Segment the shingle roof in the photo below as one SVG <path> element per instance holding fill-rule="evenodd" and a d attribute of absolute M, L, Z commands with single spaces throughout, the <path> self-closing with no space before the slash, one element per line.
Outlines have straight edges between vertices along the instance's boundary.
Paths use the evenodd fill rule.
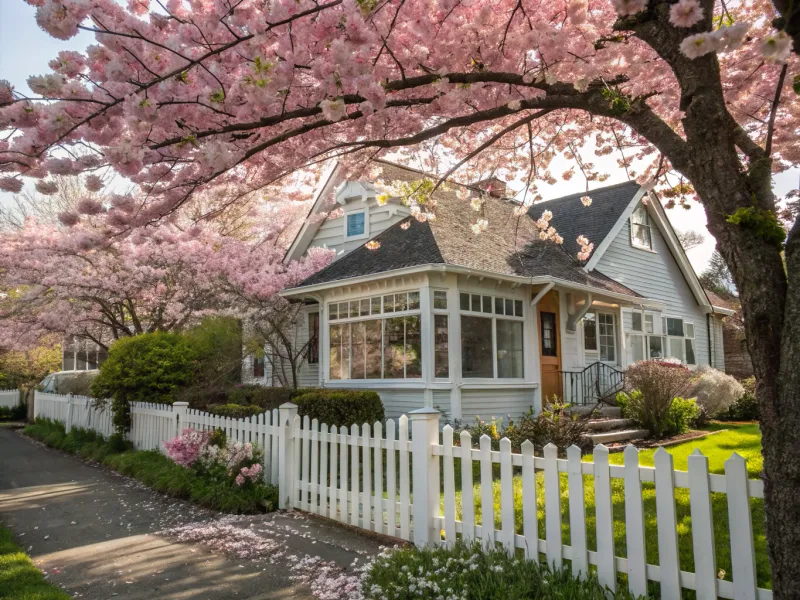
<path fill-rule="evenodd" d="M 578 235 L 584 235 L 597 247 L 607 236 L 640 188 L 638 183 L 632 181 L 609 186 L 584 193 L 574 194 L 534 204 L 529 211 L 531 218 L 536 221 L 546 209 L 553 213 L 551 224 L 563 238 L 565 251 L 575 255 L 580 249 L 576 241 Z M 593 200 L 590 207 L 584 206 L 580 198 L 584 196 L 588 196 Z"/>
<path fill-rule="evenodd" d="M 617 293 L 638 296 L 635 292 L 596 271 L 587 273 L 574 257 L 577 249 L 570 254 L 565 247 L 539 240 L 534 221 L 526 215 L 518 216 L 515 211 L 519 205 L 511 200 L 487 197 L 481 213 L 475 212 L 467 200 L 457 199 L 456 185 L 452 184 L 447 188 L 436 191 L 436 220 L 420 223 L 410 216 L 373 238 L 380 243 L 380 247 L 373 251 L 362 245 L 302 282 L 298 288 L 427 264 L 445 264 L 505 275 L 529 277 L 548 276 Z M 384 179 L 388 181 L 420 179 L 420 173 L 394 165 L 382 163 Z M 482 216 L 488 220 L 488 230 L 476 235 L 472 230 L 473 223 Z M 591 193 L 601 207 L 604 203 L 606 189 Z M 614 190 L 610 204 L 616 207 L 622 194 Z M 552 201 L 543 204 L 552 206 L 555 221 L 558 206 Z M 564 198 L 571 207 L 572 195 Z M 583 210 L 589 212 L 580 202 L 578 194 L 578 203 Z"/>

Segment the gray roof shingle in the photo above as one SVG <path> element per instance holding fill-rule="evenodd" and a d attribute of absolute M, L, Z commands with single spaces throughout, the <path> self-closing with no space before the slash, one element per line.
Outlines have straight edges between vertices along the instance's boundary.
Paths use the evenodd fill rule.
<path fill-rule="evenodd" d="M 420 223 L 410 216 L 373 238 L 380 243 L 380 248 L 373 250 L 360 246 L 296 286 L 304 287 L 428 264 L 446 264 L 500 274 L 529 277 L 548 276 L 583 285 L 638 297 L 635 292 L 596 271 L 586 273 L 575 257 L 577 251 L 564 247 L 575 228 L 570 228 L 565 217 L 574 211 L 574 199 L 585 212 L 576 218 L 584 223 L 592 221 L 582 215 L 595 213 L 580 203 L 581 194 L 541 204 L 554 213 L 553 224 L 565 239 L 564 246 L 539 240 L 533 218 L 516 215 L 517 202 L 487 196 L 481 213 L 474 212 L 469 201 L 458 199 L 454 185 L 436 191 L 436 220 Z M 623 197 L 627 195 L 628 203 L 635 192 L 629 183 L 591 192 L 601 214 L 596 218 L 603 223 L 622 212 Z M 422 174 L 398 166 L 381 163 L 385 180 L 413 180 L 421 178 Z M 488 218 L 488 230 L 476 235 L 471 226 L 480 217 Z M 586 236 L 602 231 L 598 226 L 587 231 L 581 230 Z M 602 225 L 608 232 L 614 224 Z M 559 205 L 564 200 L 565 210 Z M 555 223 L 558 216 L 562 224 Z M 410 225 L 403 230 L 404 222 Z M 596 246 L 602 240 L 598 236 Z"/>
<path fill-rule="evenodd" d="M 549 210 L 554 214 L 551 223 L 563 238 L 565 251 L 575 255 L 581 249 L 576 240 L 579 235 L 584 235 L 597 247 L 606 237 L 641 187 L 634 181 L 630 181 L 593 190 L 589 192 L 574 194 L 536 203 L 531 207 L 528 213 L 535 222 L 545 210 Z M 593 200 L 590 207 L 584 206 L 580 198 L 584 196 L 588 196 Z"/>

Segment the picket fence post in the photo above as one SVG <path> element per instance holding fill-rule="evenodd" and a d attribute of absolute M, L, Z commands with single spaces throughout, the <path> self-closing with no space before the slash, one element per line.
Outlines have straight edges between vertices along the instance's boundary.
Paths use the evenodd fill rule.
<path fill-rule="evenodd" d="M 291 508 L 290 498 L 293 493 L 293 475 L 295 471 L 293 435 L 293 422 L 298 413 L 298 405 L 288 402 L 279 406 L 279 420 L 277 424 L 278 436 L 278 444 L 279 500 L 278 505 L 279 509 Z"/>
<path fill-rule="evenodd" d="M 412 425 L 412 438 L 411 442 L 412 458 L 412 478 L 414 542 L 419 548 L 439 541 L 439 534 L 433 523 L 433 518 L 438 515 L 440 499 L 439 459 L 433 453 L 433 446 L 439 444 L 439 425 L 440 411 L 427 407 L 413 411 L 408 415 Z"/>
<path fill-rule="evenodd" d="M 174 424 L 173 428 L 174 432 L 174 437 L 179 437 L 183 428 L 183 424 L 186 420 L 188 406 L 188 402 L 173 402 L 173 418 Z"/>
<path fill-rule="evenodd" d="M 65 428 L 66 434 L 70 432 L 72 428 L 73 412 L 73 394 L 71 393 L 67 395 L 67 406 L 65 424 Z"/>

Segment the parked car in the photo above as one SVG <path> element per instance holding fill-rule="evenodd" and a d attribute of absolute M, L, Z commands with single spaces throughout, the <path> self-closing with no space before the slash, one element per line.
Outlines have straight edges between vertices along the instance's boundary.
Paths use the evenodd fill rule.
<path fill-rule="evenodd" d="M 37 390 L 41 392 L 60 394 L 72 394 L 76 395 L 89 396 L 92 382 L 95 377 L 99 374 L 100 370 L 77 371 L 64 371 L 48 374 L 37 386 Z"/>

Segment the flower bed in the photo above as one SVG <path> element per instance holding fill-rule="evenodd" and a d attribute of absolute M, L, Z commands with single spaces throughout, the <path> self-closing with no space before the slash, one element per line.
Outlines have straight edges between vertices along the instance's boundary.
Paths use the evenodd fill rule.
<path fill-rule="evenodd" d="M 60 423 L 40 419 L 25 428 L 24 433 L 50 446 L 102 464 L 123 475 L 131 477 L 158 491 L 227 513 L 254 513 L 274 510 L 277 505 L 277 488 L 263 483 L 261 476 L 260 454 L 256 448 L 243 446 L 230 455 L 225 444 L 224 461 L 222 451 L 214 460 L 210 457 L 201 464 L 185 466 L 156 451 L 135 451 L 117 435 L 107 440 L 95 432 L 75 428 L 68 435 Z M 186 462 L 192 451 L 187 440 L 181 440 L 179 453 Z M 209 448 L 213 435 L 198 450 L 198 455 L 203 447 Z M 243 479 L 240 484 L 236 480 L 240 474 Z"/>

